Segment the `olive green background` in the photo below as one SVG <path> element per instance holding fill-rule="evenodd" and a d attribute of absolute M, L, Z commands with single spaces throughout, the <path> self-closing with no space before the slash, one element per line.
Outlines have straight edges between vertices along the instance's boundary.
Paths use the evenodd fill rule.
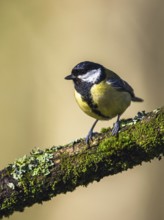
<path fill-rule="evenodd" d="M 137 112 L 143 110 L 150 111 L 164 104 L 163 100 L 164 90 L 164 27 L 164 2 L 160 0 L 138 0 L 86 0 L 63 0 L 59 1 L 45 0 L 0 0 L 0 118 L 0 165 L 1 169 L 16 159 L 30 152 L 35 147 L 46 148 L 54 145 L 65 144 L 73 140 L 86 135 L 93 121 L 78 108 L 73 96 L 73 84 L 63 79 L 77 63 L 86 60 L 98 62 L 113 70 L 130 83 L 135 91 L 136 95 L 145 99 L 144 103 L 133 103 L 124 114 L 125 118 L 134 116 Z M 57 196 L 48 202 L 28 208 L 22 213 L 16 213 L 9 218 L 13 220 L 43 219 L 52 220 L 93 220 L 121 220 L 164 220 L 164 192 L 163 188 L 164 182 L 164 160 L 155 160 L 151 163 L 144 164 L 126 172 L 105 178 L 98 183 L 90 184 L 87 188 L 79 187 L 73 192 Z M 112 126 L 114 120 L 107 122 L 100 122 L 96 128 L 98 131 L 101 127 Z"/>

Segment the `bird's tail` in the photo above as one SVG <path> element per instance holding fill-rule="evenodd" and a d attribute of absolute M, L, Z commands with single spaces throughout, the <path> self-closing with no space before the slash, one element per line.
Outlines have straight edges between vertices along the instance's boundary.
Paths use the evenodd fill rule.
<path fill-rule="evenodd" d="M 136 96 L 132 97 L 132 101 L 137 102 L 143 102 L 144 100 L 138 97 L 134 97 Z"/>

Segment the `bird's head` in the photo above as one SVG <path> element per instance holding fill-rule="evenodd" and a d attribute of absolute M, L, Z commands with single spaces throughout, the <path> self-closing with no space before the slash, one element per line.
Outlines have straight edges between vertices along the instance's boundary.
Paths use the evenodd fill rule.
<path fill-rule="evenodd" d="M 103 66 L 99 64 L 92 62 L 88 61 L 84 61 L 76 65 L 72 70 L 71 74 L 65 77 L 66 80 L 73 80 L 73 81 L 75 85 L 83 83 L 96 84 L 100 82 L 104 79 L 105 79 L 105 70 Z"/>

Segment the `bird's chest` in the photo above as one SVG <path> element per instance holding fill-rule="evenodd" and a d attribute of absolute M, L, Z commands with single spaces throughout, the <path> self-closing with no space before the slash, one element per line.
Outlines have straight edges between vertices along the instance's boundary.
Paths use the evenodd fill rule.
<path fill-rule="evenodd" d="M 97 104 L 99 110 L 105 115 L 110 116 L 108 117 L 113 117 L 119 114 L 122 114 L 130 104 L 131 100 L 131 97 L 129 93 L 124 91 L 120 91 L 116 89 L 109 85 L 105 85 L 107 84 L 104 82 L 98 84 L 93 86 L 91 89 L 92 99 L 93 99 L 95 104 Z"/>
<path fill-rule="evenodd" d="M 92 98 L 91 89 L 93 85 L 89 84 L 84 84 L 83 82 L 83 84 L 77 87 L 75 85 L 75 98 L 80 108 L 87 114 L 92 117 L 97 118 L 95 119 L 100 119 L 104 120 L 108 119 L 108 117 L 102 114 L 99 110 L 97 105 Z"/>
<path fill-rule="evenodd" d="M 119 91 L 111 86 L 106 84 L 105 82 L 100 82 L 102 83 L 92 85 L 91 87 L 86 86 L 75 88 L 75 97 L 78 104 L 83 111 L 87 114 L 93 117 L 98 119 L 105 120 L 115 117 L 117 115 L 121 115 L 126 109 L 130 104 L 131 98 L 130 94 L 128 92 L 120 91 Z"/>

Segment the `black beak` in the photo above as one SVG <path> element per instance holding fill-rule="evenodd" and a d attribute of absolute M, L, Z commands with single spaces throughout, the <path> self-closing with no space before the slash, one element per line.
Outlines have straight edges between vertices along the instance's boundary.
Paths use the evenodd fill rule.
<path fill-rule="evenodd" d="M 67 80 L 71 80 L 75 79 L 75 76 L 73 75 L 69 75 L 64 78 Z"/>

